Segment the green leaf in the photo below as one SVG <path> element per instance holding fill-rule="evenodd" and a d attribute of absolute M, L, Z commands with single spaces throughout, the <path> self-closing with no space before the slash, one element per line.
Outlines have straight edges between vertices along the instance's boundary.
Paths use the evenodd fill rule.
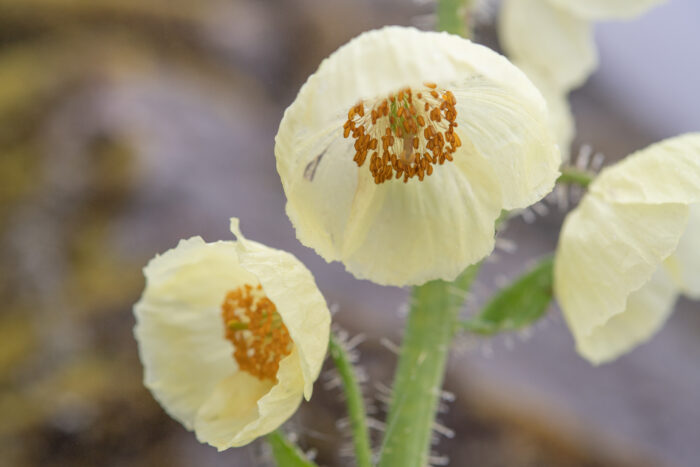
<path fill-rule="evenodd" d="M 278 467 L 317 467 L 317 465 L 306 458 L 298 447 L 287 439 L 279 430 L 277 430 L 267 435 L 266 439 L 272 449 L 272 453 Z"/>
<path fill-rule="evenodd" d="M 501 291 L 490 300 L 480 314 L 462 323 L 463 329 L 478 334 L 490 335 L 505 331 L 511 331 L 530 325 L 542 316 L 548 307 L 552 298 L 553 268 L 553 256 L 550 255 L 542 259 L 529 271 Z"/>

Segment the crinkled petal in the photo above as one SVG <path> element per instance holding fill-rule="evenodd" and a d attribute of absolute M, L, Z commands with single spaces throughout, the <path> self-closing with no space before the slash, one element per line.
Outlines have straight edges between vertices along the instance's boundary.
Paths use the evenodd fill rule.
<path fill-rule="evenodd" d="M 683 204 L 613 204 L 590 194 L 585 196 L 578 208 L 568 215 L 561 232 L 555 263 L 555 294 L 575 339 L 579 343 L 626 309 L 628 297 L 647 283 L 663 261 L 674 252 L 686 227 L 689 208 Z"/>
<path fill-rule="evenodd" d="M 569 91 L 582 85 L 595 69 L 598 61 L 593 36 L 592 26 L 588 21 L 573 14 L 566 10 L 559 8 L 544 0 L 505 0 L 502 5 L 498 25 L 499 37 L 506 54 L 514 61 L 535 69 L 549 82 L 563 91 Z"/>
<path fill-rule="evenodd" d="M 186 427 L 192 429 L 196 412 L 220 381 L 236 372 L 237 366 L 232 357 L 231 344 L 223 338 L 224 332 L 220 314 L 220 305 L 229 289 L 243 283 L 256 283 L 255 277 L 242 269 L 239 265 L 234 242 L 205 243 L 199 236 L 180 242 L 177 247 L 153 259 L 144 270 L 146 278 L 146 288 L 140 301 L 134 307 L 137 322 L 135 333 L 145 371 L 144 382 L 168 413 Z"/>
<path fill-rule="evenodd" d="M 614 359 L 645 341 L 655 334 L 663 325 L 672 312 L 678 293 L 675 285 L 661 266 L 642 288 L 631 293 L 627 301 L 627 305 L 624 311 L 612 317 L 606 322 L 596 327 L 588 334 L 577 337 L 577 349 L 579 353 L 594 364 L 600 364 Z"/>
<path fill-rule="evenodd" d="M 662 141 L 630 155 L 620 162 L 604 170 L 589 187 L 589 191 L 598 195 L 612 202 L 621 203 L 646 203 L 650 204 L 671 203 L 683 203 L 687 204 L 700 202 L 700 133 L 690 133 Z"/>
<path fill-rule="evenodd" d="M 590 20 L 600 20 L 629 19 L 641 14 L 654 7 L 666 2 L 668 0 L 546 0 L 551 3 L 570 11 L 574 14 Z"/>
<path fill-rule="evenodd" d="M 523 73 L 495 52 L 456 36 L 440 33 L 421 32 L 412 28 L 388 27 L 363 34 L 331 55 L 308 80 L 285 113 L 276 140 L 277 167 L 287 196 L 287 212 L 302 243 L 313 248 L 328 261 L 342 260 L 353 274 L 385 284 L 404 285 L 421 280 L 452 277 L 469 264 L 490 251 L 492 240 L 484 241 L 485 234 L 493 235 L 493 212 L 532 204 L 550 191 L 558 175 L 560 157 L 547 123 L 546 105 L 541 95 Z M 422 182 L 392 180 L 378 187 L 372 183 L 367 166 L 358 168 L 353 161 L 354 151 L 352 141 L 342 137 L 343 124 L 349 109 L 359 101 L 381 97 L 407 86 L 422 86 L 422 82 L 435 82 L 453 92 L 457 100 L 459 132 L 463 145 L 454 155 L 455 161 L 471 159 L 479 167 L 467 173 L 451 163 L 435 167 L 434 173 Z M 466 230 L 434 224 L 454 217 Z M 466 251 L 463 246 L 471 240 L 474 251 Z M 402 261 L 392 263 L 384 258 L 401 257 Z M 423 262 L 423 272 L 416 272 L 418 262 Z M 456 207 L 445 201 L 456 199 Z M 387 216 L 395 220 L 391 223 L 386 222 Z M 447 181 L 442 188 L 438 180 Z"/>
<path fill-rule="evenodd" d="M 685 231 L 674 254 L 666 260 L 665 264 L 668 271 L 674 278 L 678 286 L 682 292 L 693 299 L 700 300 L 700 204 L 695 204 L 690 207 L 689 220 Z"/>
<path fill-rule="evenodd" d="M 547 105 L 549 117 L 549 123 L 560 150 L 562 163 L 569 162 L 571 145 L 575 134 L 575 124 L 573 116 L 566 92 L 560 89 L 550 81 L 536 69 L 526 64 L 521 64 L 516 62 L 515 64 L 520 68 L 537 87 L 543 95 Z"/>
<path fill-rule="evenodd" d="M 297 347 L 295 347 L 290 355 L 281 360 L 277 374 L 278 382 L 262 381 L 244 372 L 240 372 L 220 382 L 211 396 L 201 407 L 196 417 L 195 428 L 198 439 L 202 442 L 206 442 L 222 450 L 247 444 L 255 439 L 276 429 L 296 411 L 302 399 L 304 384 Z"/>
<path fill-rule="evenodd" d="M 348 270 L 359 278 L 367 278 L 384 285 L 420 284 L 435 278 L 452 280 L 470 264 L 477 262 L 492 251 L 494 244 L 494 224 L 502 209 L 495 175 L 489 163 L 476 152 L 455 159 L 453 168 L 439 167 L 434 174 L 421 182 L 414 178 L 407 183 L 385 183 L 368 193 L 369 203 L 376 209 L 375 217 L 377 221 L 364 223 L 368 226 L 363 241 L 344 254 L 343 260 Z"/>
<path fill-rule="evenodd" d="M 303 373 L 302 384 L 303 392 L 307 400 L 311 397 L 314 382 L 317 378 L 326 355 L 330 329 L 330 313 L 324 298 L 318 289 L 311 273 L 299 260 L 289 253 L 279 250 L 275 250 L 253 241 L 245 239 L 240 232 L 237 219 L 231 219 L 231 229 L 238 239 L 237 246 L 242 267 L 256 276 L 266 295 L 276 306 L 279 314 L 286 326 L 299 354 L 299 364 Z M 278 376 L 281 385 L 283 380 Z"/>

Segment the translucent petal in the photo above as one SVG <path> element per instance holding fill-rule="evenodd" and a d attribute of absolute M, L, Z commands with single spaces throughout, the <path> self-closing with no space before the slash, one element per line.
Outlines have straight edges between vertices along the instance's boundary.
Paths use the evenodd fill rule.
<path fill-rule="evenodd" d="M 515 64 L 520 68 L 537 87 L 542 94 L 547 104 L 549 117 L 549 123 L 560 150 L 562 163 L 569 162 L 571 146 L 575 133 L 575 124 L 573 116 L 566 92 L 558 88 L 536 69 L 526 64 L 521 64 L 516 62 Z"/>
<path fill-rule="evenodd" d="M 304 384 L 297 347 L 291 354 L 281 360 L 277 375 L 278 383 L 263 381 L 241 372 L 222 381 L 197 414 L 195 429 L 198 439 L 202 442 L 206 442 L 221 450 L 247 444 L 255 439 L 276 429 L 294 413 L 301 402 Z"/>
<path fill-rule="evenodd" d="M 411 28 L 389 27 L 363 34 L 330 56 L 306 82 L 293 104 L 286 111 L 276 139 L 277 166 L 287 197 L 287 212 L 302 243 L 313 248 L 328 261 L 341 260 L 354 275 L 384 284 L 405 285 L 436 278 L 450 278 L 491 250 L 494 221 L 501 209 L 524 207 L 542 198 L 552 189 L 561 159 L 547 123 L 546 105 L 540 93 L 522 72 L 496 53 L 458 37 L 442 33 L 426 33 Z M 449 161 L 422 182 L 393 180 L 376 187 L 366 165 L 358 169 L 353 160 L 353 141 L 343 138 L 342 129 L 349 108 L 361 100 L 385 96 L 404 87 L 432 81 L 451 90 L 457 99 L 459 132 L 463 145 L 454 155 L 455 161 L 466 161 L 468 171 Z"/>
<path fill-rule="evenodd" d="M 672 311 L 677 297 L 677 288 L 662 267 L 657 270 L 649 281 L 642 288 L 631 293 L 627 301 L 627 305 L 624 311 L 612 317 L 606 322 L 594 328 L 588 335 L 580 336 L 577 340 L 577 349 L 579 353 L 593 363 L 600 364 L 614 359 L 652 337 L 661 328 Z"/>
<path fill-rule="evenodd" d="M 592 20 L 628 19 L 641 14 L 654 7 L 666 2 L 668 0 L 546 0 L 551 3 L 557 5 L 563 9 L 566 9 L 579 16 Z"/>
<path fill-rule="evenodd" d="M 498 27 L 500 41 L 507 55 L 515 62 L 537 70 L 540 75 L 557 88 L 565 92 L 578 87 L 584 83 L 597 66 L 597 54 L 593 38 L 592 25 L 585 19 L 579 17 L 544 0 L 506 0 L 502 3 Z"/>
<path fill-rule="evenodd" d="M 685 231 L 674 254 L 666 260 L 665 265 L 668 272 L 673 276 L 682 292 L 693 299 L 700 300 L 700 204 L 695 204 L 690 207 L 689 220 Z"/>
<path fill-rule="evenodd" d="M 330 314 L 324 298 L 318 289 L 312 275 L 304 265 L 292 255 L 280 250 L 275 250 L 253 241 L 245 239 L 240 232 L 237 219 L 231 219 L 231 229 L 238 239 L 237 243 L 241 265 L 258 278 L 267 296 L 277 306 L 277 310 L 286 326 L 299 354 L 300 365 L 303 375 L 303 390 L 307 401 L 311 396 L 313 385 L 318 376 L 326 356 L 330 329 Z"/>
<path fill-rule="evenodd" d="M 592 194 L 585 196 L 578 208 L 568 215 L 561 232 L 555 263 L 555 294 L 572 332 L 578 344 L 626 309 L 628 296 L 648 282 L 664 260 L 671 255 L 676 248 L 686 226 L 689 208 L 683 204 L 612 204 Z"/>
<path fill-rule="evenodd" d="M 220 380 L 234 373 L 237 367 L 232 357 L 231 344 L 223 338 L 224 332 L 220 314 L 220 305 L 228 290 L 246 282 L 257 283 L 255 277 L 239 268 L 234 242 L 205 243 L 199 236 L 180 242 L 177 247 L 153 259 L 144 270 L 147 283 L 142 299 L 134 307 L 137 323 L 134 331 L 139 345 L 139 353 L 145 369 L 144 383 L 169 414 L 191 430 L 196 412 Z"/>
<path fill-rule="evenodd" d="M 380 284 L 391 285 L 419 284 L 435 278 L 452 280 L 470 264 L 476 262 L 491 252 L 494 244 L 494 224 L 501 211 L 501 206 L 495 175 L 487 161 L 474 152 L 454 161 L 457 168 L 438 167 L 433 175 L 420 182 L 415 178 L 407 183 L 386 183 L 369 192 L 370 203 L 376 210 L 375 221 L 365 223 L 368 228 L 362 242 L 344 253 L 343 260 L 348 270 L 359 278 L 368 278 Z"/>
<path fill-rule="evenodd" d="M 630 155 L 620 162 L 604 170 L 596 179 L 588 190 L 612 202 L 623 203 L 647 203 L 651 204 L 668 203 L 700 203 L 700 133 L 690 133 L 662 141 Z"/>

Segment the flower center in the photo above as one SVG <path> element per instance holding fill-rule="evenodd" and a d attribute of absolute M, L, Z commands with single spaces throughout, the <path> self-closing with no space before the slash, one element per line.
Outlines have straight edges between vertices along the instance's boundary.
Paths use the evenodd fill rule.
<path fill-rule="evenodd" d="M 276 380 L 276 375 L 281 359 L 291 353 L 293 344 L 288 331 L 276 309 L 275 305 L 264 293 L 261 286 L 253 287 L 249 283 L 228 292 L 221 306 L 226 338 L 234 345 L 234 351 L 233 356 L 241 370 L 247 372 L 261 380 L 267 379 Z"/>
<path fill-rule="evenodd" d="M 349 110 L 348 119 L 344 125 L 344 138 L 352 136 L 355 140 L 354 147 L 356 151 L 354 160 L 360 168 L 368 156 L 371 152 L 369 168 L 377 185 L 393 178 L 394 174 L 396 179 L 403 177 L 404 182 L 416 176 L 422 181 L 424 176 L 433 174 L 433 165 L 453 160 L 452 155 L 462 143 L 454 130 L 457 125 L 456 99 L 451 91 L 438 88 L 435 83 L 424 83 L 424 88 L 417 91 L 407 88 L 373 103 L 360 102 Z"/>

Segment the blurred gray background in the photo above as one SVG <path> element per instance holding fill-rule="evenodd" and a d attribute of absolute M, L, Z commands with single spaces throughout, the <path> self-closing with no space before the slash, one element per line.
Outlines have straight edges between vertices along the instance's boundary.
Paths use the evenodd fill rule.
<path fill-rule="evenodd" d="M 0 466 L 154 465 L 249 466 L 269 463 L 261 443 L 219 454 L 167 417 L 141 384 L 142 371 L 131 332 L 134 322 L 130 308 L 144 287 L 140 269 L 150 257 L 176 245 L 178 239 L 200 234 L 209 241 L 229 238 L 228 217 L 238 216 L 247 237 L 295 253 L 313 272 L 327 300 L 338 309 L 333 319 L 352 334 L 362 333 L 361 362 L 372 378 L 366 389 L 382 419 L 382 384 L 389 384 L 396 357 L 383 339 L 398 343 L 408 291 L 355 280 L 338 264 L 328 264 L 298 242 L 284 211 L 285 198 L 274 166 L 274 137 L 282 112 L 323 58 L 359 32 L 387 24 L 431 26 L 433 3 L 391 0 L 100 0 L 0 0 Z M 650 342 L 612 364 L 594 368 L 575 354 L 573 341 L 556 309 L 531 330 L 490 340 L 461 337 L 451 361 L 446 388 L 456 396 L 440 419 L 455 435 L 441 438 L 434 451 L 451 459 L 451 465 L 507 466 L 698 466 L 700 448 L 700 305 L 683 299 L 666 327 Z M 578 128 L 573 154 L 584 144 L 605 155 L 607 164 L 662 138 L 700 129 L 699 2 L 692 0 L 672 0 L 635 21 L 599 24 L 596 29 L 601 64 L 589 83 L 571 95 Z M 487 295 L 528 266 L 528 261 L 555 248 L 563 213 L 552 206 L 532 224 L 516 218 L 505 230 L 496 260 L 488 264 L 464 313 L 474 313 Z M 346 416 L 337 389 L 325 390 L 322 377 L 313 398 L 288 425 L 305 449 L 315 448 L 322 465 L 346 465 L 347 436 L 338 420 Z M 487 19 L 478 25 L 476 39 L 496 45 L 493 24 Z"/>

